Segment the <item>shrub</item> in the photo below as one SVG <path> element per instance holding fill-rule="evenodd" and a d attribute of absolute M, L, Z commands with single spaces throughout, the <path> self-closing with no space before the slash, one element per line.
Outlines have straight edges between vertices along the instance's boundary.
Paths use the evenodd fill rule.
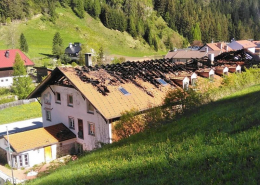
<path fill-rule="evenodd" d="M 114 134 L 116 135 L 118 140 L 125 138 L 127 138 L 134 134 L 138 133 L 144 130 L 145 126 L 141 116 L 136 114 L 138 113 L 137 110 L 133 109 L 132 110 L 124 112 L 122 114 L 119 121 L 116 124 L 114 128 L 115 128 Z"/>

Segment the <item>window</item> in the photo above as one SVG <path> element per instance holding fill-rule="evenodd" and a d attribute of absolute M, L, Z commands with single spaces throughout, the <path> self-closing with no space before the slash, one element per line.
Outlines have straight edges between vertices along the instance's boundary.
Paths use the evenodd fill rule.
<path fill-rule="evenodd" d="M 79 119 L 78 120 L 78 138 L 84 139 L 83 125 L 83 120 Z"/>
<path fill-rule="evenodd" d="M 50 110 L 46 110 L 46 120 L 51 121 L 51 111 Z"/>
<path fill-rule="evenodd" d="M 23 166 L 23 162 L 22 155 L 20 155 L 19 158 L 19 166 Z"/>
<path fill-rule="evenodd" d="M 72 95 L 68 95 L 67 99 L 68 97 L 68 106 L 74 107 L 73 106 L 73 96 Z"/>
<path fill-rule="evenodd" d="M 89 123 L 89 135 L 93 135 L 94 137 L 95 133 L 95 127 L 94 123 Z"/>
<path fill-rule="evenodd" d="M 4 80 L 1 80 L 2 83 Z"/>
<path fill-rule="evenodd" d="M 8 79 L 5 80 L 8 81 Z"/>
<path fill-rule="evenodd" d="M 197 80 L 196 78 L 192 78 L 191 80 L 191 84 L 192 86 L 196 86 Z"/>
<path fill-rule="evenodd" d="M 122 87 L 119 87 L 120 92 L 125 95 L 130 95 L 130 94 L 127 90 Z"/>
<path fill-rule="evenodd" d="M 88 113 L 92 113 L 93 115 L 94 111 L 94 107 L 88 100 L 87 102 L 87 111 Z"/>
<path fill-rule="evenodd" d="M 189 84 L 188 82 L 184 82 L 184 90 L 188 90 Z"/>
<path fill-rule="evenodd" d="M 74 118 L 72 117 L 67 118 L 69 119 L 69 128 L 74 129 L 75 129 L 74 120 Z"/>
<path fill-rule="evenodd" d="M 209 78 L 212 83 L 214 79 L 214 74 L 210 74 Z"/>
<path fill-rule="evenodd" d="M 56 103 L 60 103 L 59 104 L 61 103 L 61 96 L 59 92 L 56 92 Z"/>
<path fill-rule="evenodd" d="M 28 154 L 24 155 L 24 165 L 27 166 L 29 165 Z"/>
<path fill-rule="evenodd" d="M 163 85 L 167 85 L 169 84 L 162 79 L 160 78 L 156 80 L 158 81 L 158 82 Z"/>
<path fill-rule="evenodd" d="M 29 164 L 29 158 L 28 154 L 23 154 L 25 155 L 21 155 L 18 157 L 19 163 L 19 167 L 28 166 Z M 17 162 L 16 159 L 15 162 Z"/>

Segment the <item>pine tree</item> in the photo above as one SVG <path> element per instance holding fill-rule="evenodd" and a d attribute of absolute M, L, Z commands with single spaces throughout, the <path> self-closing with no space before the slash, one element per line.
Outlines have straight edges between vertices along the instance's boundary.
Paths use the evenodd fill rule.
<path fill-rule="evenodd" d="M 12 88 L 15 94 L 19 96 L 18 97 L 19 99 L 23 99 L 27 97 L 30 92 L 32 91 L 32 86 L 31 88 L 32 82 L 32 81 L 30 77 L 26 75 L 26 69 L 24 65 L 24 63 L 20 55 L 17 52 L 15 59 L 15 61 L 13 67 L 13 75 L 15 76 L 13 80 L 13 84 Z"/>
<path fill-rule="evenodd" d="M 18 53 L 16 53 L 15 60 L 13 67 L 13 76 L 21 76 L 26 75 L 26 69 L 24 65 L 24 62 L 21 57 Z"/>
<path fill-rule="evenodd" d="M 101 6 L 99 0 L 94 0 L 93 9 L 93 13 L 95 18 L 98 18 L 101 13 Z"/>
<path fill-rule="evenodd" d="M 53 55 L 55 55 L 59 58 L 60 56 L 63 52 L 63 41 L 61 37 L 59 32 L 56 32 L 53 39 L 53 44 L 52 51 Z"/>
<path fill-rule="evenodd" d="M 25 52 L 27 53 L 28 51 L 28 47 L 26 39 L 23 33 L 21 33 L 20 38 L 20 49 Z"/>

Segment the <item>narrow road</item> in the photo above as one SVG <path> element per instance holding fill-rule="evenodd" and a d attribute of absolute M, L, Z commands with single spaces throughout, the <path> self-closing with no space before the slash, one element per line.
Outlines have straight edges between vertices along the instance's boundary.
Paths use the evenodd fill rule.
<path fill-rule="evenodd" d="M 38 128 L 41 128 L 43 126 L 42 121 L 42 117 L 38 118 L 36 118 L 22 121 L 10 123 L 2 125 L 0 125 L 0 138 L 6 135 L 6 125 L 8 128 L 9 134 L 11 134 L 21 132 Z"/>

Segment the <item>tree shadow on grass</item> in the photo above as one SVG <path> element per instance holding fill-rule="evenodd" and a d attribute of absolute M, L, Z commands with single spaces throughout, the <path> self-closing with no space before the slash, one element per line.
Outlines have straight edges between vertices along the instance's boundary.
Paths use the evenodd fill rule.
<path fill-rule="evenodd" d="M 56 56 L 51 54 L 39 53 L 41 55 L 46 56 L 46 58 L 54 58 L 55 57 L 56 59 Z"/>

